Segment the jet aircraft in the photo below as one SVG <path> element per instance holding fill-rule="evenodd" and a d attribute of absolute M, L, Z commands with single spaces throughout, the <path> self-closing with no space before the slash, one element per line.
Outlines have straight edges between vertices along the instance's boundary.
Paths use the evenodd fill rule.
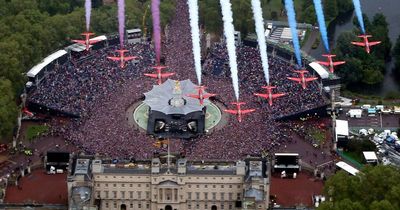
<path fill-rule="evenodd" d="M 90 39 L 90 36 L 92 36 L 95 34 L 91 32 L 83 32 L 81 35 L 85 37 L 85 40 L 71 40 L 74 42 L 79 43 L 85 45 L 86 49 L 86 51 L 89 51 L 90 47 L 90 45 L 94 44 L 101 41 L 101 40 Z"/>
<path fill-rule="evenodd" d="M 159 86 L 162 82 L 162 79 L 165 78 L 169 77 L 175 74 L 174 72 L 168 73 L 162 73 L 162 70 L 168 67 L 166 66 L 157 65 L 158 66 L 151 67 L 155 69 L 156 69 L 156 73 L 146 73 L 143 75 L 150 77 L 155 78 L 158 80 L 158 84 Z"/>
<path fill-rule="evenodd" d="M 262 86 L 263 89 L 266 89 L 266 93 L 255 93 L 254 95 L 261 97 L 262 97 L 268 100 L 269 105 L 272 106 L 273 99 L 275 99 L 283 96 L 287 94 L 283 93 L 278 93 L 274 94 L 273 95 L 272 90 L 276 88 L 276 86 L 266 85 L 268 86 Z"/>
<path fill-rule="evenodd" d="M 122 49 L 120 50 L 116 50 L 116 51 L 119 55 L 118 57 L 110 56 L 106 57 L 109 59 L 115 61 L 120 61 L 120 66 L 121 68 L 125 68 L 126 66 L 126 62 L 137 58 L 136 56 L 125 56 L 125 53 L 129 51 L 128 50 Z"/>
<path fill-rule="evenodd" d="M 351 44 L 359 46 L 365 47 L 366 52 L 369 54 L 370 52 L 370 46 L 376 45 L 381 43 L 381 41 L 375 41 L 371 42 L 367 39 L 373 36 L 371 35 L 360 35 L 357 37 L 362 38 L 363 38 L 363 42 L 351 42 Z"/>
<path fill-rule="evenodd" d="M 305 77 L 305 74 L 309 72 L 306 70 L 295 70 L 294 72 L 301 74 L 298 76 L 300 77 L 286 77 L 290 80 L 297 82 L 302 85 L 302 88 L 305 89 L 306 89 L 306 85 L 307 83 L 318 79 L 317 77 Z"/>
<path fill-rule="evenodd" d="M 331 59 L 334 57 L 336 57 L 336 55 L 330 54 L 324 54 L 321 56 L 326 57 L 327 57 L 327 62 L 321 61 L 317 61 L 317 63 L 318 63 L 325 66 L 329 67 L 329 70 L 332 74 L 334 71 L 334 66 L 336 66 L 340 65 L 345 64 L 345 61 L 335 61 L 335 62 Z"/>
<path fill-rule="evenodd" d="M 231 114 L 237 115 L 237 118 L 240 123 L 242 120 L 242 115 L 250 113 L 256 111 L 256 109 L 245 109 L 243 110 L 241 109 L 241 105 L 247 104 L 244 102 L 233 102 L 230 104 L 236 105 L 236 108 L 238 109 L 233 110 L 225 109 L 224 111 Z"/>
<path fill-rule="evenodd" d="M 197 91 L 197 94 L 189 94 L 188 97 L 195 98 L 195 99 L 199 99 L 200 105 L 203 105 L 204 99 L 208 99 L 208 98 L 216 96 L 218 94 L 204 93 L 205 87 L 206 86 L 198 86 L 196 87 Z"/>

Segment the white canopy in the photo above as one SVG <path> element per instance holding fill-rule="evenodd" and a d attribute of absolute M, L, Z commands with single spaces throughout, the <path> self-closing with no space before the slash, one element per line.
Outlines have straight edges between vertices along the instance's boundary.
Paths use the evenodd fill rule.
<path fill-rule="evenodd" d="M 98 40 L 102 41 L 107 40 L 107 37 L 104 35 L 100 35 L 102 36 L 98 36 L 90 39 L 91 40 Z"/>
<path fill-rule="evenodd" d="M 128 35 L 130 33 L 142 32 L 141 31 L 141 29 L 139 28 L 134 28 L 136 29 L 131 29 L 127 30 Z"/>
<path fill-rule="evenodd" d="M 375 152 L 373 151 L 363 151 L 364 158 L 368 161 L 366 162 L 371 161 L 377 161 L 378 159 Z"/>
<path fill-rule="evenodd" d="M 338 162 L 336 164 L 337 168 L 338 167 L 353 175 L 356 175 L 359 171 L 359 170 L 346 163 L 342 161 Z"/>
<path fill-rule="evenodd" d="M 325 79 L 329 77 L 329 73 L 326 68 L 325 68 L 318 63 L 316 62 L 313 62 L 309 63 L 309 66 L 313 68 L 322 79 Z"/>
<path fill-rule="evenodd" d="M 67 54 L 67 51 L 63 50 L 60 50 L 50 55 L 43 59 L 43 61 L 30 69 L 27 73 L 27 76 L 30 77 L 34 77 L 45 67 L 50 63 L 64 55 Z"/>
<path fill-rule="evenodd" d="M 348 121 L 344 120 L 336 120 L 336 134 L 339 135 L 348 136 L 349 134 L 349 130 Z"/>

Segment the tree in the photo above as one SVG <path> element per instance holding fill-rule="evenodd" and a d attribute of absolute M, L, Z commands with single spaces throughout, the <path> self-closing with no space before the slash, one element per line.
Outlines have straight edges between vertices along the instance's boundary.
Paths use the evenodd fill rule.
<path fill-rule="evenodd" d="M 395 60 L 395 64 L 394 71 L 393 71 L 396 77 L 399 78 L 400 78 L 400 35 L 399 35 L 396 41 L 395 48 L 394 46 L 393 52 L 393 56 Z"/>
<path fill-rule="evenodd" d="M 392 48 L 392 44 L 388 35 L 389 31 L 388 24 L 386 20 L 386 17 L 381 13 L 377 13 L 373 18 L 372 25 L 373 26 L 368 28 L 368 31 L 371 31 L 372 36 L 373 34 L 373 39 L 380 40 L 382 43 L 376 46 L 374 46 L 374 48 L 372 52 L 375 56 L 383 60 L 388 60 L 390 57 L 390 53 Z"/>
<path fill-rule="evenodd" d="M 254 32 L 254 25 L 253 14 L 250 1 L 236 0 L 232 0 L 233 19 L 235 30 L 236 30 L 241 32 L 243 37 L 244 37 L 250 32 Z"/>
<path fill-rule="evenodd" d="M 14 92 L 12 87 L 11 82 L 3 77 L 0 77 L 0 93 L 1 91 L 0 98 L 0 125 L 1 123 L 0 130 L 0 137 L 9 137 L 12 133 L 12 131 L 15 125 L 17 116 L 17 107 L 15 103 Z"/>
<path fill-rule="evenodd" d="M 386 200 L 381 200 L 383 201 L 373 201 L 370 206 L 370 210 L 396 210 L 396 209 L 390 202 Z"/>
<path fill-rule="evenodd" d="M 349 209 L 354 210 L 358 209 L 363 210 L 367 209 L 372 210 L 390 210 L 399 209 L 398 193 L 400 192 L 400 184 L 398 181 L 400 177 L 400 169 L 390 166 L 379 165 L 374 167 L 370 166 L 367 166 L 361 170 L 362 171 L 355 176 L 351 176 L 345 172 L 341 171 L 329 178 L 325 184 L 324 189 L 325 194 L 329 196 L 328 200 L 332 200 L 332 202 L 328 201 L 322 204 L 317 210 L 345 210 Z"/>
<path fill-rule="evenodd" d="M 356 85 L 374 85 L 378 84 L 382 82 L 384 77 L 383 73 L 385 69 L 385 65 L 384 60 L 378 57 L 374 56 L 374 54 L 368 55 L 365 50 L 359 47 L 353 45 L 349 45 L 349 43 L 357 38 L 353 32 L 343 32 L 338 38 L 335 50 L 334 51 L 338 54 L 338 59 L 342 59 L 346 61 L 346 65 L 340 66 L 337 70 L 338 75 L 342 78 L 342 81 L 350 88 Z"/>
<path fill-rule="evenodd" d="M 354 9 L 353 5 L 352 0 L 337 0 L 338 15 L 341 15 Z"/>
<path fill-rule="evenodd" d="M 200 12 L 200 24 L 204 25 L 206 29 L 208 32 L 220 34 L 223 30 L 222 25 L 222 16 L 219 4 L 219 1 L 211 0 L 204 0 L 199 2 Z"/>
<path fill-rule="evenodd" d="M 168 23 L 170 22 L 173 17 L 175 13 L 175 5 L 174 1 L 170 0 L 165 0 L 161 2 L 160 7 L 161 24 L 164 26 Z"/>
<path fill-rule="evenodd" d="M 325 0 L 324 3 L 324 11 L 326 20 L 331 20 L 337 17 L 339 13 L 338 11 L 338 7 L 337 2 L 336 0 Z"/>
<path fill-rule="evenodd" d="M 301 18 L 301 21 L 307 23 L 309 23 L 315 25 L 317 23 L 317 19 L 315 11 L 315 7 L 312 5 L 309 6 L 305 9 L 303 14 Z"/>
<path fill-rule="evenodd" d="M 271 19 L 273 20 L 277 20 L 278 19 L 278 15 L 276 11 L 272 11 L 271 14 Z"/>
<path fill-rule="evenodd" d="M 369 19 L 366 14 L 362 14 L 363 18 L 364 26 L 367 31 L 369 31 L 366 29 L 371 28 L 371 21 L 370 23 Z M 358 30 L 357 29 L 357 34 L 361 34 L 361 31 L 360 26 L 358 20 L 356 16 L 354 16 L 353 21 L 353 25 L 355 25 Z"/>

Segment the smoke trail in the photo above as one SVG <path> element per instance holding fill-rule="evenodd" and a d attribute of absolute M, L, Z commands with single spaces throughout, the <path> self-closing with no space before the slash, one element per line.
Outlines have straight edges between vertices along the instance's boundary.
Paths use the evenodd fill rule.
<path fill-rule="evenodd" d="M 264 26 L 263 18 L 260 0 L 252 0 L 251 2 L 254 15 L 255 25 L 257 35 L 261 59 L 264 73 L 267 84 L 268 86 L 269 84 L 269 68 L 268 61 L 267 48 L 264 31 L 265 31 Z"/>
<path fill-rule="evenodd" d="M 160 0 L 152 0 L 151 5 L 152 14 L 153 26 L 153 36 L 155 44 L 156 57 L 157 63 L 158 64 L 160 63 L 161 47 L 161 37 L 160 18 L 160 13 L 159 8 L 160 4 Z"/>
<path fill-rule="evenodd" d="M 317 16 L 319 27 L 319 28 L 324 45 L 327 52 L 330 52 L 329 43 L 328 38 L 327 31 L 325 23 L 325 19 L 323 10 L 321 2 L 321 0 L 313 0 L 314 2 L 315 9 Z"/>
<path fill-rule="evenodd" d="M 224 25 L 224 33 L 226 40 L 226 44 L 228 52 L 230 66 L 232 82 L 233 84 L 235 95 L 237 102 L 239 99 L 239 89 L 238 74 L 237 65 L 236 50 L 234 38 L 234 30 L 232 12 L 231 8 L 231 4 L 229 0 L 220 0 L 221 7 L 222 13 L 222 17 Z"/>
<path fill-rule="evenodd" d="M 361 30 L 363 34 L 365 34 L 365 30 L 364 25 L 362 13 L 360 1 L 358 0 L 353 0 L 353 2 L 356 14 Z"/>
<path fill-rule="evenodd" d="M 198 85 L 201 85 L 201 63 L 200 42 L 200 35 L 198 23 L 198 4 L 197 0 L 188 0 L 189 12 L 190 23 L 191 29 L 192 38 L 193 52 L 195 68 L 197 76 L 198 81 Z"/>
<path fill-rule="evenodd" d="M 119 36 L 121 49 L 122 49 L 124 45 L 125 21 L 125 1 L 123 0 L 118 0 L 118 14 L 119 32 Z"/>
<path fill-rule="evenodd" d="M 293 0 L 285 0 L 285 7 L 287 12 L 288 20 L 291 31 L 295 54 L 297 60 L 297 64 L 300 66 L 302 66 L 301 59 L 301 55 L 299 41 L 297 31 L 297 25 L 295 17 L 295 13 L 294 9 Z"/>
<path fill-rule="evenodd" d="M 91 2 L 92 4 L 91 0 L 86 0 L 85 3 L 85 9 L 86 25 L 86 31 L 89 31 L 90 26 L 91 10 Z"/>

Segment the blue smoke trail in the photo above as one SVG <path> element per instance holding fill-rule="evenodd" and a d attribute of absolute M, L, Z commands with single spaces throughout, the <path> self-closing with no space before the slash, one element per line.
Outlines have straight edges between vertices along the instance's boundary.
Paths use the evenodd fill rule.
<path fill-rule="evenodd" d="M 362 14 L 361 5 L 359 0 L 353 0 L 353 2 L 356 14 L 361 30 L 363 34 L 365 34 L 365 30 Z"/>
<path fill-rule="evenodd" d="M 327 31 L 325 23 L 325 19 L 323 10 L 321 2 L 321 0 L 313 0 L 318 21 L 320 33 L 323 40 L 324 45 L 327 52 L 330 52 L 329 43 L 328 38 Z"/>
<path fill-rule="evenodd" d="M 297 25 L 295 17 L 295 13 L 294 9 L 293 0 L 285 0 L 285 8 L 287 12 L 288 20 L 291 31 L 293 44 L 296 58 L 297 59 L 297 63 L 300 67 L 302 66 L 301 57 L 300 47 L 299 42 L 297 30 Z"/>

